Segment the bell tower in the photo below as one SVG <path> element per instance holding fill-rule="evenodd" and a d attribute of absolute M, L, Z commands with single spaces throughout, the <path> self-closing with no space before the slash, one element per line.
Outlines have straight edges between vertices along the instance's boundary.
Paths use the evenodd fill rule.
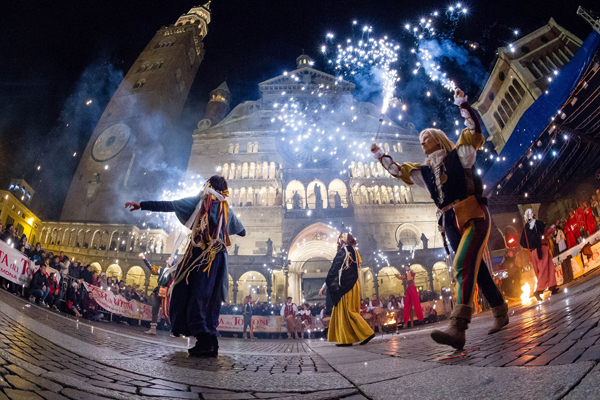
<path fill-rule="evenodd" d="M 211 20 L 210 1 L 202 6 L 194 7 L 184 14 L 172 25 L 160 29 L 150 41 L 129 70 L 108 104 L 94 130 L 83 154 L 69 189 L 61 216 L 61 221 L 126 222 L 129 218 L 124 207 L 125 200 L 137 201 L 148 195 L 155 199 L 161 192 L 160 185 L 168 178 L 174 178 L 165 149 L 174 141 L 180 140 L 186 132 L 178 132 L 176 127 L 192 84 L 205 54 L 203 40 L 208 31 L 207 27 Z"/>
<path fill-rule="evenodd" d="M 198 123 L 198 129 L 203 130 L 215 125 L 224 119 L 230 111 L 231 94 L 225 81 L 223 83 L 209 93 L 209 101 L 206 106 L 204 118 Z"/>

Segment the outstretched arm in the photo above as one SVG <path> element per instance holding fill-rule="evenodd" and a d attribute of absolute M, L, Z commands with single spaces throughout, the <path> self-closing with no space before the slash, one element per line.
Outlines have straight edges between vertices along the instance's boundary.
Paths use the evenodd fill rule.
<path fill-rule="evenodd" d="M 468 98 L 461 89 L 457 89 L 455 93 L 455 104 L 459 106 L 461 115 L 465 119 L 464 123 L 466 127 L 462 132 L 456 144 L 458 154 L 463 168 L 470 168 L 474 165 L 476 158 L 476 151 L 483 146 L 485 140 L 481 132 L 481 126 L 475 112 L 468 102 Z"/>
<path fill-rule="evenodd" d="M 383 167 L 385 169 L 393 176 L 400 179 L 408 185 L 416 184 L 422 187 L 426 187 L 420 169 L 420 165 L 416 163 L 405 162 L 400 165 L 393 160 L 392 157 L 384 153 L 374 142 L 371 146 L 371 151 L 376 159 L 379 160 Z"/>
<path fill-rule="evenodd" d="M 175 210 L 171 201 L 147 201 L 143 202 L 126 202 L 125 207 L 130 209 L 130 211 L 135 211 L 140 209 L 143 210 L 161 212 L 174 212 Z"/>

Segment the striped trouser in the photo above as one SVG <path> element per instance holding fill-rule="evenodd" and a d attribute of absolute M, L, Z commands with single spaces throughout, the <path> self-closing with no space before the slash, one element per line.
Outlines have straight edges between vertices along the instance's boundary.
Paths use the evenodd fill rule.
<path fill-rule="evenodd" d="M 456 304 L 470 305 L 473 299 L 475 283 L 479 285 L 485 298 L 492 307 L 498 306 L 504 302 L 502 295 L 494 283 L 486 265 L 482 260 L 483 254 L 487 244 L 491 228 L 491 217 L 487 206 L 480 205 L 485 215 L 485 219 L 473 220 L 468 223 L 464 230 L 459 229 L 453 212 L 447 212 L 445 216 L 446 220 L 445 228 L 447 237 L 455 253 L 454 266 L 455 275 L 458 286 Z"/>

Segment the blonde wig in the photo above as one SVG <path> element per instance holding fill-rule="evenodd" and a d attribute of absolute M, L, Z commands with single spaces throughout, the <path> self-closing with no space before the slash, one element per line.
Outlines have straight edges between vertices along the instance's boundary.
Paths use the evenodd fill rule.
<path fill-rule="evenodd" d="M 420 132 L 419 137 L 420 141 L 422 142 L 424 134 L 429 134 L 435 140 L 437 144 L 439 144 L 440 148 L 444 150 L 446 154 L 451 151 L 456 147 L 450 140 L 442 130 L 433 128 L 426 128 Z M 428 163 L 428 161 L 425 162 Z"/>

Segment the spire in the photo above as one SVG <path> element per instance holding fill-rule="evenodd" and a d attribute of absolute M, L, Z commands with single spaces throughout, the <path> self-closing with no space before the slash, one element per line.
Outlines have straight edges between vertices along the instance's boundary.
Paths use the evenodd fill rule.
<path fill-rule="evenodd" d="M 202 6 L 196 6 L 190 9 L 187 13 L 180 16 L 174 26 L 184 25 L 190 23 L 198 26 L 202 31 L 201 36 L 205 36 L 207 32 L 207 25 L 211 22 L 210 1 Z"/>
<path fill-rule="evenodd" d="M 230 93 L 228 86 L 225 80 L 224 82 L 219 85 L 215 90 L 221 90 Z"/>

